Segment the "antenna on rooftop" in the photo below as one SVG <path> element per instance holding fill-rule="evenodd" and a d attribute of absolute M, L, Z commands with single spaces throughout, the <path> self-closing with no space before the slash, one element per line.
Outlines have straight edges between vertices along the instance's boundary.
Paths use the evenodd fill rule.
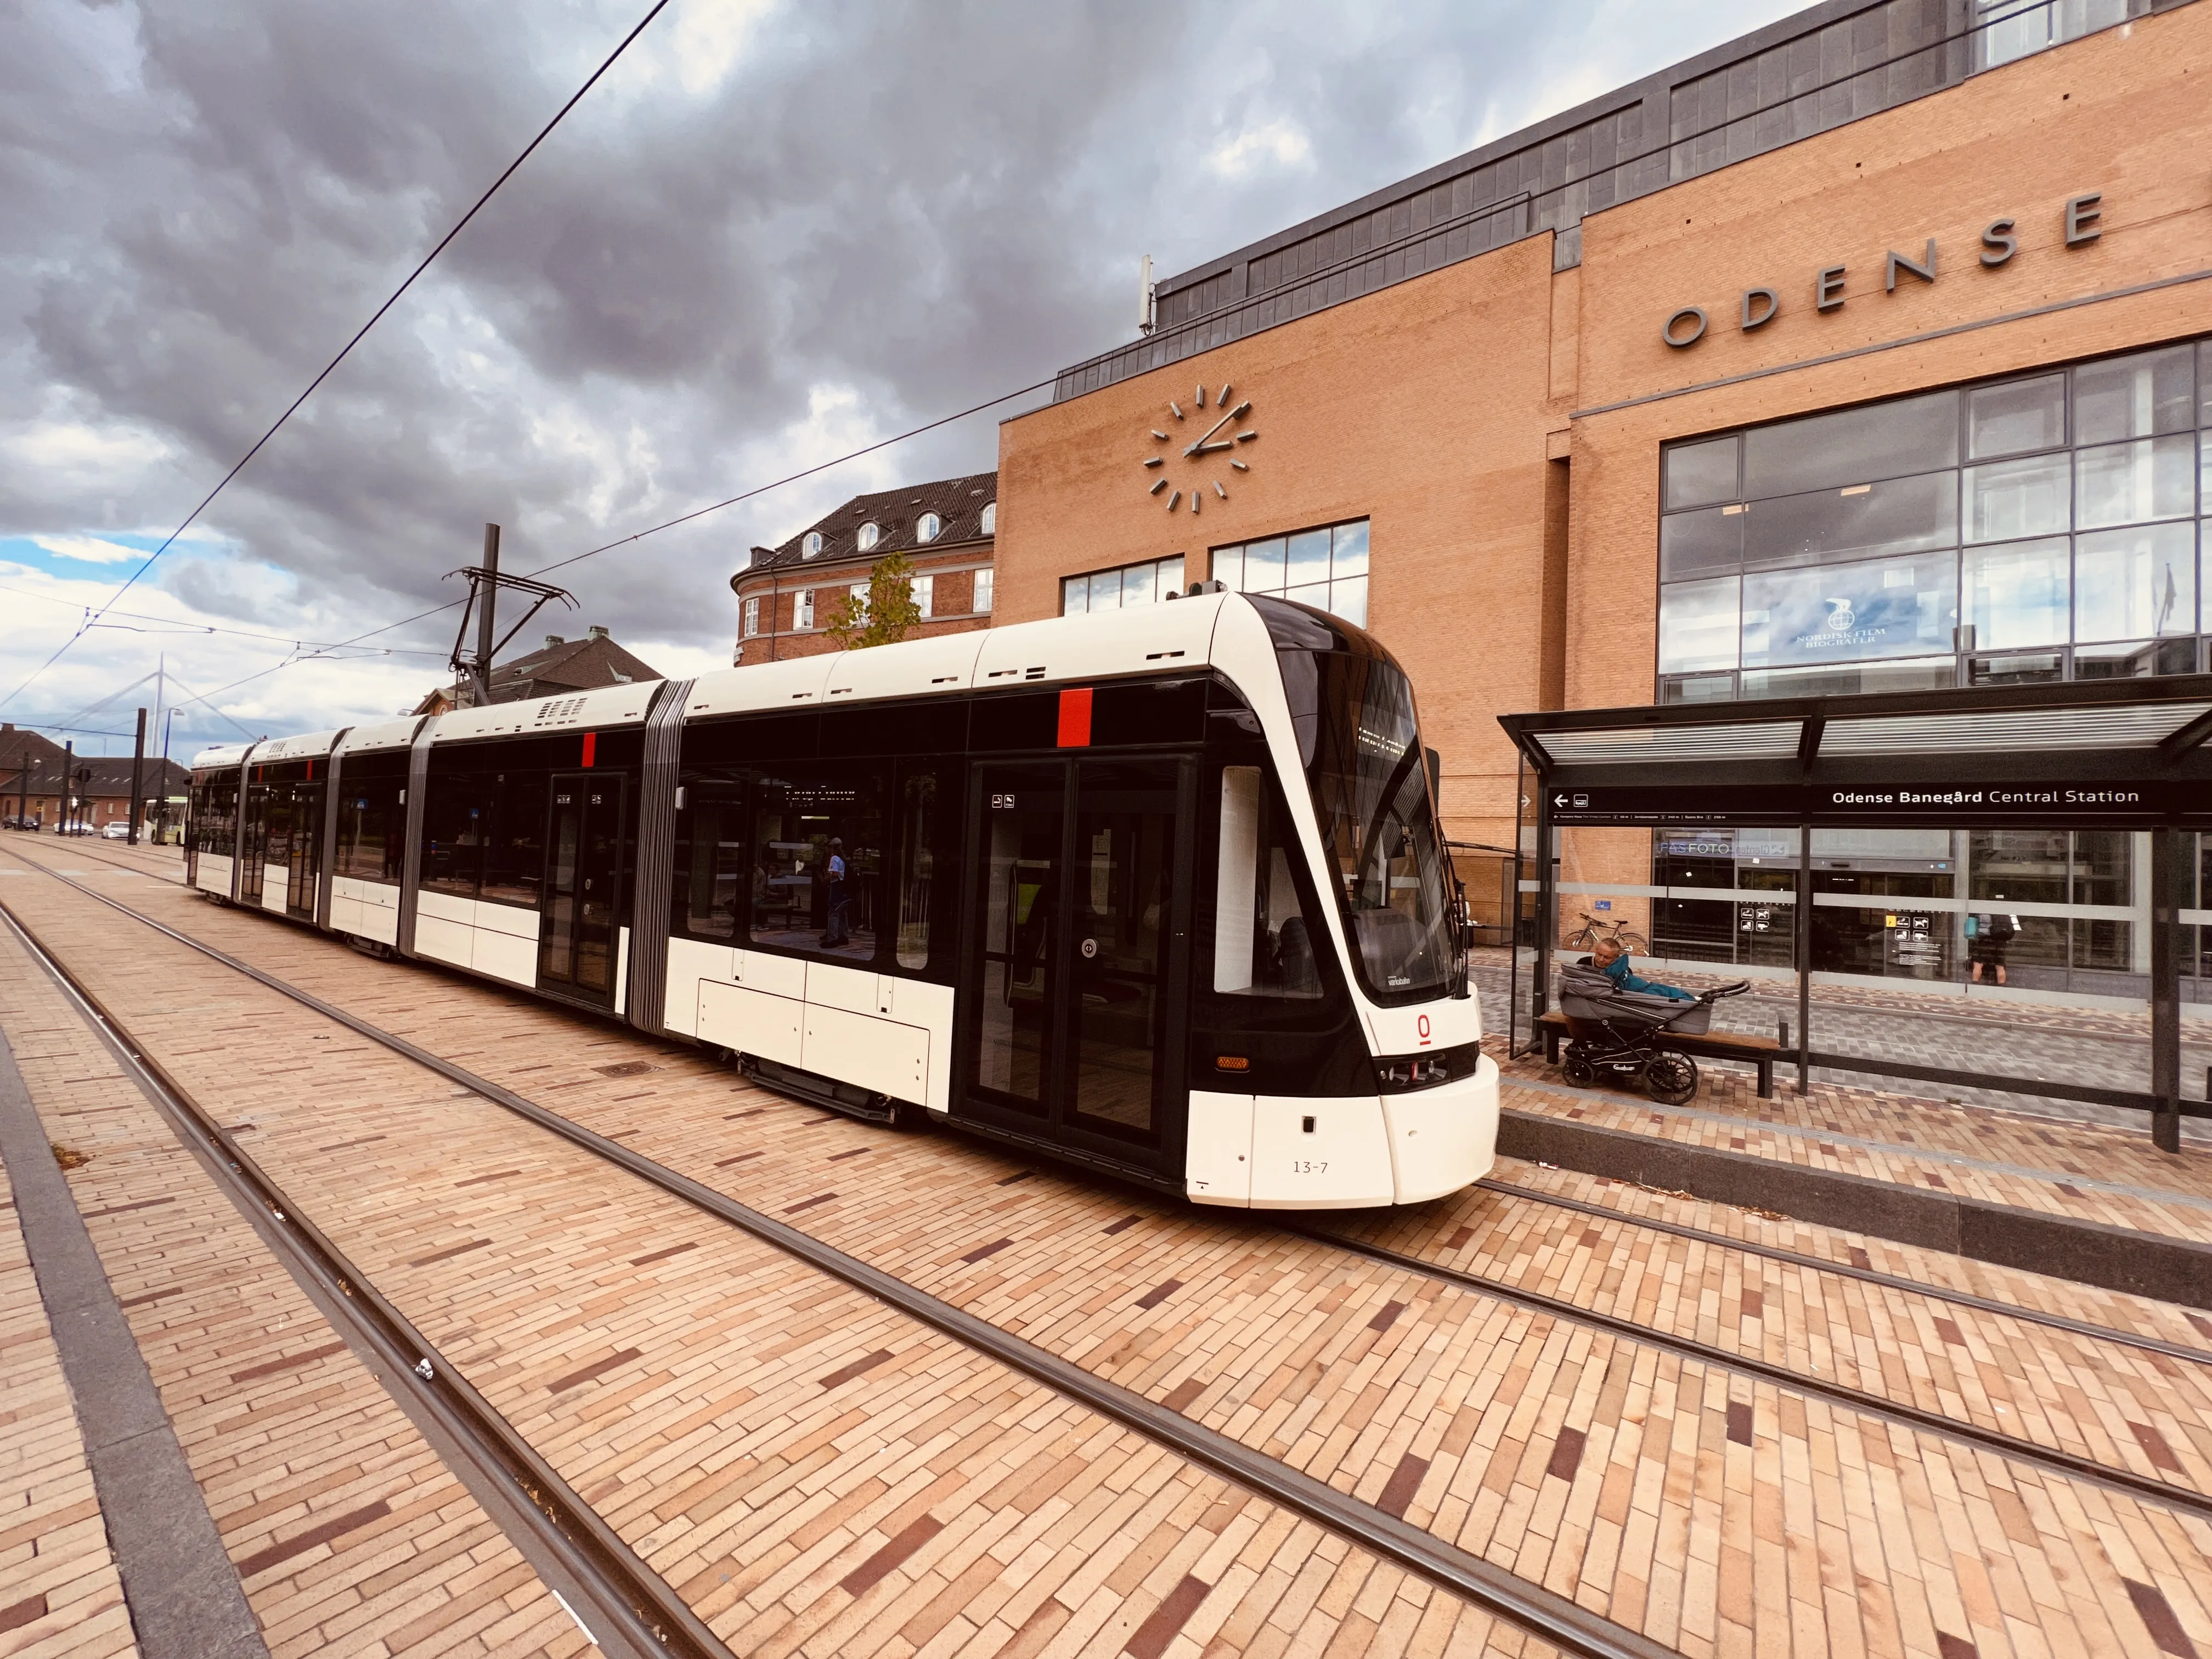
<path fill-rule="evenodd" d="M 1138 325 L 1141 333 L 1150 334 L 1154 330 L 1156 320 L 1156 303 L 1152 258 L 1148 253 L 1141 257 L 1139 264 L 1139 300 Z"/>

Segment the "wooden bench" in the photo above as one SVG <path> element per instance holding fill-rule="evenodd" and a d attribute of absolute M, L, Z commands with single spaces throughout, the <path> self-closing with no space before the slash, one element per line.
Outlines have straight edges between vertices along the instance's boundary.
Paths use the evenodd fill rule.
<path fill-rule="evenodd" d="M 1775 1061 L 1782 1051 L 1777 1038 L 1730 1032 L 1713 1031 L 1699 1036 L 1680 1035 L 1670 1032 L 1655 1033 L 1656 1045 L 1694 1056 L 1750 1062 L 1757 1070 L 1757 1093 L 1761 1099 L 1772 1099 Z M 1571 1036 L 1565 1014 L 1553 1009 L 1544 1013 L 1536 1024 L 1543 1036 L 1547 1064 L 1559 1065 L 1560 1045 Z"/>

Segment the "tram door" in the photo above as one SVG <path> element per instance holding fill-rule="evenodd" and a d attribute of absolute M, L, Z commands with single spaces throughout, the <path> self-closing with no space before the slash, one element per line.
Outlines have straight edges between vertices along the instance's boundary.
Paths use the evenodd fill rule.
<path fill-rule="evenodd" d="M 540 986 L 609 1006 L 614 995 L 617 942 L 616 912 L 624 782 L 617 774 L 556 774 L 552 779 L 546 874 L 543 890 L 538 978 Z"/>
<path fill-rule="evenodd" d="M 258 908 L 262 902 L 264 864 L 270 828 L 271 787 L 264 783 L 250 782 L 243 793 L 240 809 L 246 814 L 243 859 L 238 882 L 239 902 Z"/>
<path fill-rule="evenodd" d="M 955 1112 L 1174 1176 L 1182 1167 L 1187 1109 L 1183 1053 L 1188 988 L 1190 812 L 1178 809 L 1194 787 L 1194 771 L 1176 759 L 1103 760 L 994 764 L 977 768 L 977 847 L 963 1004 L 963 1084 Z"/>

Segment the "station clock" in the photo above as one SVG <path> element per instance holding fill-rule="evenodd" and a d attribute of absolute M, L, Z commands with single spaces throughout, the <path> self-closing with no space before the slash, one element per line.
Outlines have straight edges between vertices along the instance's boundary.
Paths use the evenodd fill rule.
<path fill-rule="evenodd" d="M 1215 392 L 1201 383 L 1195 389 L 1188 410 L 1179 400 L 1169 401 L 1167 421 L 1149 433 L 1157 448 L 1141 462 L 1147 478 L 1146 496 L 1164 501 L 1165 510 L 1199 513 L 1206 497 L 1226 501 L 1229 495 L 1225 481 L 1233 474 L 1249 472 L 1246 447 L 1260 435 L 1248 422 L 1253 406 L 1249 398 L 1231 403 L 1234 385 L 1224 381 Z"/>

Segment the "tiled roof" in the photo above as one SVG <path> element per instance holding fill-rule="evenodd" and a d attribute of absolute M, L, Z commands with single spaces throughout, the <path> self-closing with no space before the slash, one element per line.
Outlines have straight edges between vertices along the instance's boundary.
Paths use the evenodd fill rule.
<path fill-rule="evenodd" d="M 980 521 L 984 509 L 996 501 L 996 474 L 995 471 L 855 496 L 773 550 L 766 559 L 756 549 L 755 562 L 739 574 L 775 566 L 865 557 L 872 561 L 894 552 L 905 552 L 988 538 Z M 935 512 L 944 522 L 939 536 L 929 544 L 917 542 L 915 527 L 923 514 Z M 873 521 L 880 534 L 875 546 L 863 552 L 856 543 L 860 526 Z M 802 558 L 805 536 L 817 531 L 823 536 L 823 550 L 812 561 Z"/>
<path fill-rule="evenodd" d="M 492 700 L 496 704 L 663 678 L 659 672 L 603 634 L 589 634 L 584 638 L 547 645 L 494 667 L 491 678 Z M 429 693 L 412 712 L 418 714 L 443 712 L 455 705 L 455 688 L 448 685 Z"/>
<path fill-rule="evenodd" d="M 76 756 L 76 769 L 91 775 L 79 786 L 80 793 L 88 798 L 122 798 L 130 793 L 132 758 L 128 756 Z M 58 760 L 50 763 L 33 755 L 27 786 L 20 782 L 13 767 L 0 766 L 0 811 L 14 811 L 13 801 L 21 795 L 58 794 L 62 790 L 64 769 Z M 142 790 L 149 799 L 186 792 L 191 774 L 182 764 L 149 755 L 143 763 Z"/>

